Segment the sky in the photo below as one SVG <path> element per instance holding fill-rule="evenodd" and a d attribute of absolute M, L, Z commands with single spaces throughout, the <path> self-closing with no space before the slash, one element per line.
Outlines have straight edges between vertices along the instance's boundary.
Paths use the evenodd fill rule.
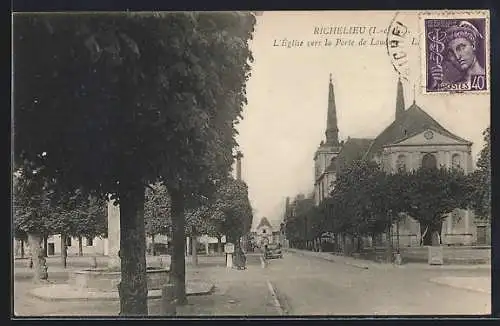
<path fill-rule="evenodd" d="M 251 77 L 247 84 L 248 103 L 243 112 L 244 119 L 238 126 L 239 135 L 237 139 L 243 155 L 242 164 L 242 177 L 249 187 L 249 196 L 254 212 L 254 228 L 263 216 L 267 217 L 273 226 L 278 227 L 282 218 L 286 196 L 293 198 L 300 193 L 309 194 L 313 189 L 313 155 L 324 136 L 326 125 L 329 74 L 331 73 L 334 86 L 340 141 L 352 137 L 375 138 L 394 118 L 398 74 L 393 67 L 385 45 L 387 29 L 397 12 L 346 12 L 342 11 L 294 12 L 284 12 L 274 11 L 258 16 L 251 48 L 254 58 Z M 484 143 L 482 133 L 490 123 L 490 99 L 488 94 L 423 94 L 420 78 L 422 74 L 420 20 L 417 12 L 399 12 L 395 20 L 403 22 L 410 32 L 404 50 L 407 54 L 408 80 L 403 81 L 406 107 L 410 106 L 415 98 L 416 103 L 452 133 L 473 142 L 472 151 L 475 160 Z M 351 34 L 333 35 L 318 34 L 322 30 L 328 32 L 331 26 L 336 33 L 344 28 Z M 292 46 L 281 46 L 284 39 Z M 327 46 L 325 39 L 331 40 L 332 44 Z"/>

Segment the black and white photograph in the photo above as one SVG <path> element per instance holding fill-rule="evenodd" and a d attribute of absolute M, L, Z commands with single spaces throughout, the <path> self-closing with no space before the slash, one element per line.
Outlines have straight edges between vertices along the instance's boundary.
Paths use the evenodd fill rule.
<path fill-rule="evenodd" d="M 12 318 L 157 317 L 173 318 L 228 317 L 243 318 L 413 316 L 491 316 L 491 254 L 490 21 L 489 10 L 358 11 L 239 11 L 13 12 L 12 17 L 11 201 Z M 466 88 L 445 86 L 450 66 L 446 58 L 469 80 Z M 475 92 L 475 81 L 480 74 L 482 87 Z"/>

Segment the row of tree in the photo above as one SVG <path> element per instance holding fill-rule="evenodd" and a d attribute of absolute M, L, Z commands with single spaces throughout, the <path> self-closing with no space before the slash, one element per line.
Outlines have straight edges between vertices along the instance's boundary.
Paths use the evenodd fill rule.
<path fill-rule="evenodd" d="M 44 239 L 44 256 L 47 257 L 47 237 L 56 234 L 61 234 L 61 252 L 64 266 L 66 266 L 66 236 L 79 237 L 79 255 L 83 255 L 82 248 L 82 237 L 93 239 L 98 236 L 107 237 L 107 221 L 106 202 L 84 193 L 79 189 L 71 194 L 57 192 L 57 188 L 44 180 L 36 170 L 30 170 L 29 165 L 17 170 L 14 176 L 14 232 L 15 238 L 23 242 L 28 240 L 28 234 L 41 234 Z M 186 213 L 187 220 L 185 234 L 192 237 L 195 242 L 198 235 L 206 234 L 218 238 L 220 245 L 222 236 L 227 235 L 228 241 L 237 242 L 240 237 L 250 231 L 252 212 L 248 196 L 247 185 L 242 181 L 229 177 L 219 185 L 214 200 L 208 201 L 203 205 Z M 171 200 L 166 187 L 160 183 L 156 183 L 146 188 L 144 211 L 146 234 L 151 237 L 154 251 L 154 240 L 156 235 L 171 235 Z M 32 239 L 31 246 L 34 240 L 38 242 L 42 239 Z M 39 253 L 33 253 L 36 258 Z M 197 250 L 192 250 L 195 255 Z M 197 247 L 194 243 L 193 249 Z M 39 247 L 35 245 L 35 250 Z"/>
<path fill-rule="evenodd" d="M 78 189 L 102 199 L 110 197 L 120 204 L 121 244 L 120 315 L 148 315 L 144 208 L 146 186 L 158 182 L 165 184 L 169 192 L 173 242 L 171 279 L 176 286 L 177 303 L 185 303 L 185 239 L 186 211 L 197 208 L 215 195 L 218 183 L 228 175 L 234 160 L 236 126 L 246 102 L 246 82 L 250 75 L 251 53 L 249 47 L 256 18 L 249 12 L 181 12 L 164 13 L 54 14 L 19 14 L 13 19 L 14 81 L 14 158 L 16 162 L 27 161 L 42 169 L 41 173 L 49 180 L 55 179 L 58 191 L 70 193 Z"/>
<path fill-rule="evenodd" d="M 68 236 L 77 237 L 79 241 L 79 254 L 83 255 L 82 237 L 93 239 L 98 236 L 105 236 L 107 232 L 106 205 L 105 201 L 82 191 L 78 189 L 70 193 L 62 193 L 57 190 L 54 180 L 49 180 L 43 176 L 40 168 L 36 169 L 26 162 L 14 172 L 13 185 L 13 225 L 15 238 L 22 242 L 22 255 L 24 255 L 24 242 L 29 241 L 32 257 L 47 256 L 47 238 L 52 235 L 61 234 L 61 250 L 63 263 L 66 267 L 67 241 Z M 35 270 L 43 268 L 35 259 Z M 44 242 L 43 253 L 40 249 L 40 242 Z M 39 270 L 36 275 L 41 275 Z"/>
<path fill-rule="evenodd" d="M 185 235 L 192 239 L 193 264 L 197 264 L 197 238 L 201 235 L 216 237 L 219 244 L 218 249 L 222 252 L 221 241 L 222 237 L 226 235 L 226 241 L 234 243 L 239 247 L 241 237 L 250 231 L 253 216 L 252 209 L 248 196 L 248 187 L 243 181 L 228 177 L 219 183 L 213 197 L 206 200 L 199 206 L 186 211 Z M 171 209 L 171 199 L 167 187 L 160 183 L 155 183 L 146 189 L 145 212 L 146 234 L 152 238 L 152 246 L 154 251 L 154 239 L 156 235 L 170 235 L 172 230 Z"/>
<path fill-rule="evenodd" d="M 490 153 L 490 137 L 489 128 L 484 132 L 485 146 L 481 152 L 475 172 L 465 175 L 462 169 L 432 168 L 423 167 L 417 170 L 401 171 L 393 174 L 384 172 L 376 162 L 360 160 L 353 162 L 338 173 L 333 189 L 329 196 L 321 202 L 319 206 L 315 206 L 312 199 L 298 196 L 286 213 L 286 231 L 288 239 L 297 246 L 307 247 L 306 243 L 319 239 L 324 232 L 345 235 L 359 239 L 365 236 L 375 237 L 384 233 L 388 234 L 392 225 L 400 219 L 410 216 L 420 224 L 421 236 L 421 245 L 434 245 L 440 243 L 443 221 L 454 209 L 473 209 L 479 218 L 491 219 L 491 176 Z"/>

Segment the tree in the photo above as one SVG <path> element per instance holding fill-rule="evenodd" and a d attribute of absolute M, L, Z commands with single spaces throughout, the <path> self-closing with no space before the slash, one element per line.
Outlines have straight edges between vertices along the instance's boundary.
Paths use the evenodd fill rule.
<path fill-rule="evenodd" d="M 387 174 L 374 162 L 362 160 L 355 160 L 348 165 L 344 166 L 337 176 L 331 196 L 324 201 L 322 211 L 327 217 L 323 227 L 328 231 L 342 234 L 343 240 L 347 234 L 357 240 L 357 250 L 361 250 L 363 236 L 375 236 L 384 232 L 388 234 L 391 226 L 400 217 L 399 213 L 406 207 L 401 201 L 405 198 L 400 194 L 403 187 L 400 174 Z M 344 249 L 348 251 L 344 243 Z M 392 256 L 392 251 L 388 255 Z"/>
<path fill-rule="evenodd" d="M 239 238 L 243 235 L 250 231 L 253 217 L 252 208 L 248 196 L 248 188 L 245 182 L 229 177 L 220 184 L 215 195 L 214 211 L 220 211 L 224 215 L 224 219 L 222 223 L 222 232 L 226 235 L 227 241 L 235 243 L 239 247 Z"/>
<path fill-rule="evenodd" d="M 311 198 L 307 198 L 302 194 L 298 194 L 294 200 L 291 204 L 291 208 L 289 212 L 289 216 L 287 221 L 286 228 L 287 235 L 294 246 L 301 248 L 306 248 L 306 243 L 309 239 L 309 233 L 310 223 L 307 222 L 310 217 L 310 213 L 314 206 L 314 202 Z"/>
<path fill-rule="evenodd" d="M 52 227 L 51 214 L 53 210 L 51 203 L 49 189 L 47 180 L 42 176 L 39 169 L 35 168 L 28 162 L 23 162 L 23 165 L 15 172 L 13 180 L 13 221 L 15 233 L 23 240 L 25 235 L 29 243 L 34 272 L 33 278 L 34 282 L 44 281 L 48 279 L 47 267 L 45 263 L 45 256 L 42 251 L 41 244 L 43 235 L 49 233 Z"/>
<path fill-rule="evenodd" d="M 89 195 L 82 198 L 83 201 L 81 211 L 77 212 L 78 220 L 75 226 L 75 234 L 78 238 L 79 244 L 79 255 L 83 256 L 82 237 L 86 237 L 88 239 L 92 239 L 99 236 L 107 236 L 107 205 L 105 200 L 91 195 Z"/>
<path fill-rule="evenodd" d="M 422 240 L 424 245 L 435 245 L 440 244 L 441 240 L 442 223 L 449 213 L 458 208 L 465 209 L 468 205 L 468 198 L 470 198 L 470 191 L 465 174 L 460 170 L 441 167 L 440 169 L 423 167 L 415 171 L 408 172 L 402 176 L 404 187 L 401 191 L 400 195 L 401 201 L 405 206 L 404 211 L 419 222 L 421 231 Z"/>
<path fill-rule="evenodd" d="M 193 261 L 196 265 L 196 246 L 197 236 L 204 234 L 215 236 L 220 240 L 223 234 L 226 236 L 226 241 L 235 243 L 237 247 L 240 245 L 239 238 L 251 231 L 250 230 L 253 217 L 253 211 L 248 196 L 248 188 L 245 182 L 235 179 L 230 176 L 219 182 L 215 195 L 209 200 L 205 201 L 200 207 L 189 210 L 186 214 L 186 234 L 190 235 L 192 239 L 193 251 Z"/>
<path fill-rule="evenodd" d="M 491 219 L 491 143 L 490 126 L 483 133 L 485 144 L 479 155 L 477 163 L 477 168 L 473 173 L 469 175 L 469 180 L 472 186 L 471 199 L 470 198 L 472 208 L 478 217 L 486 220 Z"/>
<path fill-rule="evenodd" d="M 14 63 L 15 113 L 14 133 L 16 161 L 26 159 L 44 167 L 44 175 L 57 180 L 59 189 L 82 188 L 106 199 L 108 194 L 120 204 L 121 254 L 120 315 L 147 315 L 147 298 L 144 213 L 145 185 L 161 180 L 167 185 L 171 198 L 174 252 L 172 259 L 172 279 L 176 283 L 178 301 L 185 304 L 184 211 L 198 202 L 202 197 L 213 194 L 216 180 L 227 174 L 233 162 L 232 152 L 235 145 L 235 124 L 241 117 L 242 106 L 246 103 L 245 84 L 249 76 L 251 56 L 248 43 L 252 36 L 255 19 L 248 13 L 192 13 L 154 14 L 48 15 L 22 14 L 14 18 L 14 49 L 17 58 Z M 37 158 L 43 151 L 48 155 L 42 162 Z"/>
<path fill-rule="evenodd" d="M 186 223 L 185 234 L 189 236 L 191 241 L 191 245 L 192 265 L 196 267 L 198 263 L 197 254 L 197 244 L 198 236 L 204 233 L 208 233 L 211 227 L 209 224 L 210 223 L 209 218 L 210 211 L 207 205 L 203 205 L 197 208 L 186 211 Z"/>
<path fill-rule="evenodd" d="M 146 188 L 146 195 L 144 212 L 146 235 L 151 236 L 152 240 L 152 254 L 155 255 L 155 236 L 159 234 L 165 235 L 169 234 L 171 227 L 171 201 L 166 186 L 158 182 Z"/>

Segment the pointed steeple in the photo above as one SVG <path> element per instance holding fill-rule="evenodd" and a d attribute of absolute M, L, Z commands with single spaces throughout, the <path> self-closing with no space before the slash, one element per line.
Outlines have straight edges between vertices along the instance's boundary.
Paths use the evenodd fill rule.
<path fill-rule="evenodd" d="M 401 78 L 398 78 L 397 88 L 396 107 L 395 119 L 398 120 L 399 118 L 405 110 L 404 95 L 403 87 L 402 83 Z"/>
<path fill-rule="evenodd" d="M 329 88 L 328 108 L 327 117 L 327 125 L 325 134 L 326 136 L 326 143 L 332 145 L 338 145 L 338 134 L 337 119 L 335 102 L 334 91 L 332 80 L 332 76 L 330 73 Z"/>

